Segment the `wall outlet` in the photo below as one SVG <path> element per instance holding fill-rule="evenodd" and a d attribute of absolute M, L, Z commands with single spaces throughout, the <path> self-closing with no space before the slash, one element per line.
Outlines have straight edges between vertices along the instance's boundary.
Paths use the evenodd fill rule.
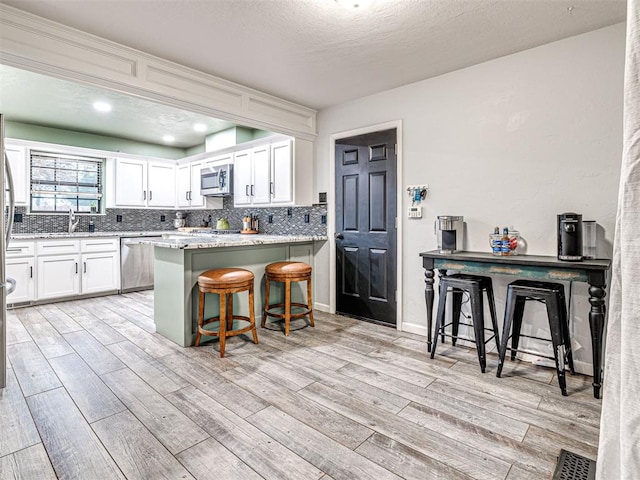
<path fill-rule="evenodd" d="M 271 224 L 273 223 L 273 216 L 274 215 L 270 214 L 268 216 L 268 223 Z"/>
<path fill-rule="evenodd" d="M 14 213 L 14 223 L 22 223 L 23 221 L 23 214 L 21 213 Z"/>
<path fill-rule="evenodd" d="M 287 210 L 287 214 L 290 218 L 292 215 L 292 208 L 288 208 Z"/>
<path fill-rule="evenodd" d="M 116 215 L 116 222 L 122 222 L 122 219 L 123 221 L 122 215 Z"/>
<path fill-rule="evenodd" d="M 305 214 L 304 217 L 304 223 L 309 223 L 310 221 L 310 216 L 309 214 Z"/>
<path fill-rule="evenodd" d="M 321 215 L 321 224 L 326 224 L 327 222 L 327 215 Z"/>
<path fill-rule="evenodd" d="M 165 215 L 161 215 L 160 218 L 160 222 L 164 222 L 166 221 L 166 217 Z"/>
<path fill-rule="evenodd" d="M 319 192 L 319 203 L 323 204 L 326 203 L 327 203 L 327 192 Z"/>

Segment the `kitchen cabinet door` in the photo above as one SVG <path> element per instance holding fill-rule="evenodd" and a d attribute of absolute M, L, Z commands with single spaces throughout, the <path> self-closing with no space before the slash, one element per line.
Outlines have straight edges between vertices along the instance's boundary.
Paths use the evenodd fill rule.
<path fill-rule="evenodd" d="M 253 205 L 263 205 L 271 203 L 271 195 L 270 156 L 270 146 L 266 145 L 263 147 L 254 148 L 252 152 L 252 171 L 251 200 Z"/>
<path fill-rule="evenodd" d="M 189 198 L 191 181 L 191 173 L 190 164 L 178 165 L 176 172 L 177 198 L 177 204 L 178 208 L 186 208 L 190 206 L 190 202 Z"/>
<path fill-rule="evenodd" d="M 250 190 L 252 182 L 252 154 L 251 150 L 245 150 L 234 153 L 234 206 L 244 206 L 251 205 L 251 194 Z"/>
<path fill-rule="evenodd" d="M 271 145 L 271 204 L 291 204 L 293 201 L 293 167 L 291 145 L 291 141 L 287 141 Z"/>
<path fill-rule="evenodd" d="M 29 202 L 29 168 L 28 149 L 23 146 L 18 146 L 6 144 L 5 150 L 11 169 L 13 178 L 15 205 L 27 205 Z"/>
<path fill-rule="evenodd" d="M 173 208 L 176 202 L 174 185 L 175 173 L 175 168 L 173 164 L 148 162 L 148 176 L 147 189 L 148 187 L 147 202 L 147 206 L 164 207 L 168 207 Z"/>
<path fill-rule="evenodd" d="M 115 168 L 115 202 L 116 206 L 142 207 L 146 206 L 147 198 L 147 161 L 143 160 L 137 160 L 123 159 L 117 158 Z"/>
<path fill-rule="evenodd" d="M 119 257 L 118 252 L 105 252 L 101 253 L 82 254 L 81 258 L 82 269 L 81 294 L 87 294 L 118 290 L 120 286 Z"/>
<path fill-rule="evenodd" d="M 190 164 L 191 169 L 190 174 L 191 178 L 190 185 L 191 183 L 190 206 L 194 208 L 204 207 L 204 198 L 200 193 L 201 180 L 200 178 L 201 174 L 201 170 L 203 166 L 204 161 L 198 161 Z"/>
<path fill-rule="evenodd" d="M 34 290 L 34 257 L 28 258 L 6 259 L 6 276 L 16 280 L 16 288 L 11 294 L 7 296 L 7 304 L 33 301 L 35 299 Z"/>
<path fill-rule="evenodd" d="M 41 256 L 37 257 L 37 300 L 79 295 L 80 291 L 80 255 L 75 255 Z"/>

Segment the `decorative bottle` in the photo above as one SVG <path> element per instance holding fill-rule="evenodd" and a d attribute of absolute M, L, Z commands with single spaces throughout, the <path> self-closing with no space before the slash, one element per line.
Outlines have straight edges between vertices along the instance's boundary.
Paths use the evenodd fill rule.
<path fill-rule="evenodd" d="M 501 240 L 501 255 L 504 256 L 509 256 L 511 250 L 509 232 L 507 227 L 506 226 L 503 230 L 503 234 Z"/>
<path fill-rule="evenodd" d="M 500 235 L 499 227 L 497 225 L 494 229 L 493 235 L 490 236 L 491 242 L 490 240 L 491 251 L 492 249 L 492 254 L 497 256 L 501 255 L 502 245 L 502 241 Z"/>

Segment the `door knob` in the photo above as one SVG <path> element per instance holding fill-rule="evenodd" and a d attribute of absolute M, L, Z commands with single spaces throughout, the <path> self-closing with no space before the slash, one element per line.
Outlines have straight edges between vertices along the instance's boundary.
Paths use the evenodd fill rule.
<path fill-rule="evenodd" d="M 340 240 L 344 239 L 344 237 L 342 233 L 335 233 L 334 237 L 336 237 L 334 238 Z"/>

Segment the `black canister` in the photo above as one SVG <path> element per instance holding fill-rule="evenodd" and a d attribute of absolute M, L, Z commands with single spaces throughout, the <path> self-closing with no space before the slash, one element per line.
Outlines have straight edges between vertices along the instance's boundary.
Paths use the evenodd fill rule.
<path fill-rule="evenodd" d="M 558 259 L 565 261 L 583 261 L 582 248 L 582 215 L 574 213 L 564 213 L 557 216 L 557 230 L 558 244 Z"/>

